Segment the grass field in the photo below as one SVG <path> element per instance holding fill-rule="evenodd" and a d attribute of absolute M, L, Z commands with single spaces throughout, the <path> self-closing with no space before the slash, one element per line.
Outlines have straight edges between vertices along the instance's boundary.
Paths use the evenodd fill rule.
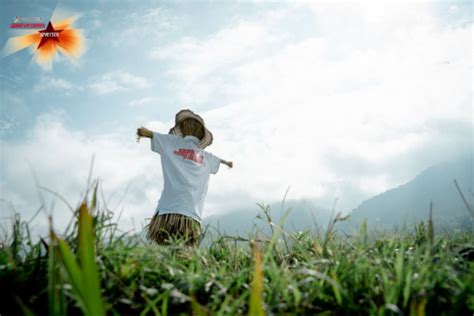
<path fill-rule="evenodd" d="M 323 232 L 285 233 L 280 224 L 271 222 L 271 211 L 262 206 L 262 216 L 272 228 L 270 236 L 254 231 L 252 239 L 227 236 L 207 230 L 206 243 L 193 250 L 179 245 L 164 247 L 149 244 L 139 236 L 120 234 L 108 211 L 98 208 L 94 191 L 92 198 L 75 211 L 76 218 L 63 234 L 58 234 L 52 228 L 49 236 L 37 242 L 32 241 L 27 222 L 16 216 L 10 233 L 0 241 L 0 288 L 2 300 L 0 314 L 47 314 L 172 315 L 176 314 L 217 315 L 249 314 L 374 315 L 472 315 L 474 311 L 474 235 L 472 231 L 439 233 L 428 218 L 425 223 L 420 222 L 413 232 L 387 233 L 381 232 L 368 234 L 363 224 L 355 235 L 347 236 L 336 231 L 338 220 L 345 220 L 337 216 Z"/>

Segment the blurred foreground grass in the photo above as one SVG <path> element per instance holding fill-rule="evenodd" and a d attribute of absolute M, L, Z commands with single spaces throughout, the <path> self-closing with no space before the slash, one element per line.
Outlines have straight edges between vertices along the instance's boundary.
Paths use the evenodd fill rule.
<path fill-rule="evenodd" d="M 208 229 L 208 242 L 195 249 L 177 245 L 162 247 L 150 244 L 137 235 L 118 234 L 117 223 L 112 222 L 111 212 L 97 205 L 97 185 L 90 201 L 82 203 L 75 213 L 75 219 L 62 235 L 57 234 L 52 227 L 48 238 L 35 242 L 31 239 L 28 224 L 16 213 L 11 234 L 0 241 L 0 315 L 20 314 L 159 315 L 189 314 L 202 315 L 266 314 L 377 315 L 472 315 L 474 311 L 474 237 L 473 231 L 437 232 L 429 218 L 426 223 L 420 222 L 413 232 L 368 234 L 365 224 L 361 226 L 358 232 L 350 236 L 340 234 L 334 228 L 343 217 L 336 216 L 324 232 L 288 233 L 282 230 L 282 224 L 272 222 L 271 211 L 261 204 L 263 217 L 271 227 L 271 235 L 254 232 L 251 238 L 225 236 L 218 233 L 211 236 Z"/>

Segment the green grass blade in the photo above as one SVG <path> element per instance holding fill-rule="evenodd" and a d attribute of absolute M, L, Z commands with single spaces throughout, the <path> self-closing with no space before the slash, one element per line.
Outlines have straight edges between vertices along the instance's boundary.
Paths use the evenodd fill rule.
<path fill-rule="evenodd" d="M 336 300 L 339 306 L 340 305 L 342 304 L 342 299 L 339 282 L 337 275 L 334 271 L 331 278 L 334 280 L 334 283 L 331 283 Z"/>
<path fill-rule="evenodd" d="M 49 310 L 50 314 L 58 314 L 59 306 L 57 305 L 56 288 L 56 279 L 54 255 L 54 246 L 55 241 L 51 226 L 51 218 L 49 218 L 50 224 L 50 243 L 48 247 L 48 255 L 49 253 L 48 262 L 48 290 L 49 306 Z"/>
<path fill-rule="evenodd" d="M 204 306 L 203 306 L 197 301 L 195 296 L 193 295 L 191 295 L 191 302 L 192 314 L 196 316 L 207 316 L 208 314 Z"/>
<path fill-rule="evenodd" d="M 62 279 L 61 272 L 58 265 L 59 257 L 57 247 L 57 241 L 51 227 L 51 218 L 50 221 L 50 243 L 48 249 L 49 254 L 48 263 L 48 288 L 49 308 L 50 314 L 55 315 L 66 315 L 66 299 L 61 287 L 63 283 Z"/>
<path fill-rule="evenodd" d="M 249 315 L 254 316 L 264 316 L 263 288 L 263 276 L 261 255 L 259 250 L 255 248 L 254 253 L 254 272 L 251 291 L 250 297 L 249 310 Z"/>
<path fill-rule="evenodd" d="M 162 303 L 161 308 L 161 315 L 166 316 L 168 315 L 168 309 L 169 297 L 169 293 L 167 292 L 165 292 Z"/>
<path fill-rule="evenodd" d="M 23 315 L 28 316 L 34 316 L 34 314 L 31 309 L 26 306 L 23 302 L 19 296 L 16 296 L 14 297 L 16 302 L 21 309 L 23 313 Z"/>
<path fill-rule="evenodd" d="M 87 307 L 85 304 L 85 299 L 84 294 L 88 289 L 84 287 L 84 284 L 82 280 L 81 270 L 78 264 L 69 247 L 65 241 L 56 237 L 58 244 L 58 248 L 61 260 L 62 263 L 66 271 L 74 291 L 78 297 L 77 298 L 80 303 L 81 307 L 85 313 L 88 311 Z"/>
<path fill-rule="evenodd" d="M 92 224 L 93 219 L 85 203 L 80 206 L 79 213 L 79 240 L 78 255 L 82 270 L 84 286 L 87 290 L 84 294 L 86 302 L 89 312 L 95 315 L 105 315 L 105 310 L 104 305 L 101 297 L 100 282 L 95 256 L 94 236 Z"/>
<path fill-rule="evenodd" d="M 429 246 L 432 247 L 433 245 L 434 238 L 434 234 L 433 215 L 433 204 L 431 200 L 430 205 L 429 215 L 428 226 L 428 236 Z"/>
<path fill-rule="evenodd" d="M 93 214 L 96 210 L 97 206 L 97 194 L 99 182 L 97 179 L 93 192 L 93 196 L 92 197 L 90 209 Z"/>

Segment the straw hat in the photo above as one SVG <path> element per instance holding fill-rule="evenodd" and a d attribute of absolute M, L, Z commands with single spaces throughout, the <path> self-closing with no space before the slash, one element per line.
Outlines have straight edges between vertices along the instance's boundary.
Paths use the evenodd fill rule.
<path fill-rule="evenodd" d="M 184 120 L 190 118 L 194 119 L 201 123 L 204 129 L 204 136 L 200 140 L 200 147 L 203 149 L 208 146 L 212 144 L 213 138 L 212 134 L 205 126 L 204 121 L 201 117 L 188 109 L 179 111 L 176 115 L 175 120 L 175 126 L 169 130 L 169 134 L 179 136 L 183 136 L 182 132 L 180 129 L 180 123 Z"/>

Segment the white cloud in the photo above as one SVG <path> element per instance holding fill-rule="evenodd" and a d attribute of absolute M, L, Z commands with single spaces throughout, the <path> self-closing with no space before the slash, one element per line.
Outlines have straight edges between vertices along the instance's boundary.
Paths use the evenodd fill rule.
<path fill-rule="evenodd" d="M 234 65 L 253 58 L 261 46 L 272 42 L 275 38 L 258 23 L 246 21 L 239 21 L 236 25 L 219 31 L 204 39 L 186 37 L 168 46 L 159 46 L 152 50 L 150 57 L 159 61 L 173 62 L 173 66 L 167 71 L 177 80 L 175 84 L 179 86 L 178 92 L 183 102 L 202 102 L 207 100 L 215 90 L 210 90 L 209 87 L 219 87 L 224 90 L 227 84 L 226 80 L 232 79 L 226 76 L 226 69 Z"/>
<path fill-rule="evenodd" d="M 142 97 L 144 98 L 135 99 L 130 101 L 129 104 L 130 106 L 134 107 L 138 106 L 142 106 L 156 103 L 157 101 L 157 99 L 153 97 Z"/>
<path fill-rule="evenodd" d="M 14 126 L 13 123 L 4 119 L 0 119 L 0 136 L 1 136 L 9 132 L 10 129 Z"/>
<path fill-rule="evenodd" d="M 146 78 L 134 75 L 130 73 L 123 71 L 116 71 L 107 73 L 98 78 L 94 80 L 89 84 L 89 88 L 99 95 L 112 93 L 113 92 L 127 90 L 138 89 L 142 89 L 150 86 L 150 84 Z"/>
<path fill-rule="evenodd" d="M 72 217 L 66 205 L 54 195 L 45 190 L 36 188 L 34 177 L 38 179 L 39 185 L 57 193 L 74 207 L 78 205 L 85 191 L 92 159 L 94 155 L 93 178 L 101 180 L 101 189 L 109 209 L 113 209 L 115 218 L 123 208 L 124 212 L 119 223 L 122 230 L 136 229 L 139 233 L 143 225 L 153 214 L 162 189 L 163 181 L 159 155 L 150 150 L 150 143 L 148 139 L 143 139 L 137 145 L 133 133 L 114 133 L 91 136 L 83 132 L 70 130 L 65 126 L 66 116 L 61 112 L 51 112 L 37 117 L 36 122 L 24 140 L 19 143 L 0 139 L 0 152 L 2 156 L 0 167 L 0 203 L 5 211 L 0 218 L 0 222 L 5 224 L 11 220 L 10 205 L 21 214 L 23 219 L 29 220 L 41 205 L 40 192 L 44 199 L 46 211 L 35 218 L 35 233 L 44 234 L 47 230 L 47 215 L 52 214 L 56 228 L 61 232 Z M 206 207 L 205 216 L 227 210 L 232 206 L 241 205 L 241 201 L 235 201 L 223 208 L 222 197 L 218 191 Z M 167 131 L 174 122 L 151 121 L 144 125 L 150 129 L 160 131 Z M 214 179 L 226 175 L 222 170 Z M 241 197 L 247 196 L 244 189 Z"/>
<path fill-rule="evenodd" d="M 180 24 L 179 18 L 175 16 L 168 10 L 163 7 L 151 7 L 147 4 L 141 7 L 133 3 L 133 10 L 114 9 L 108 16 L 108 22 L 114 25 L 115 27 L 106 38 L 107 41 L 110 41 L 113 47 L 122 47 L 125 45 L 136 47 L 137 43 L 141 46 L 145 44 L 153 44 L 161 42 L 169 33 L 177 29 Z M 120 29 L 120 36 L 117 36 L 117 29 Z"/>
<path fill-rule="evenodd" d="M 0 136 L 11 134 L 15 129 L 23 125 L 28 123 L 32 116 L 32 114 L 28 107 L 22 95 L 16 95 L 5 91 L 1 93 L 0 112 Z"/>
<path fill-rule="evenodd" d="M 152 56 L 160 60 L 172 61 L 170 75 L 176 82 L 177 92 L 198 105 L 219 98 L 227 100 L 227 105 L 203 114 L 215 135 L 215 143 L 210 150 L 226 159 L 235 159 L 235 171 L 215 181 L 220 193 L 210 191 L 210 200 L 219 195 L 232 196 L 233 192 L 241 190 L 248 193 L 251 199 L 281 199 L 287 186 L 292 185 L 291 198 L 310 197 L 324 199 L 329 196 L 339 195 L 342 209 L 348 210 L 370 196 L 407 181 L 428 166 L 453 156 L 469 147 L 472 105 L 471 79 L 472 57 L 471 39 L 472 23 L 461 27 L 445 27 L 435 15 L 432 3 L 401 4 L 331 3 L 309 2 L 314 20 L 305 31 L 308 35 L 296 41 L 288 41 L 287 24 L 275 25 L 267 20 L 242 22 L 204 38 L 186 38 L 171 46 L 156 50 Z M 440 137 L 441 130 L 433 127 L 433 123 L 444 120 L 453 121 L 464 127 L 463 134 Z M 343 173 L 343 164 L 354 157 L 374 168 L 350 177 Z M 328 165 L 327 158 L 335 151 L 342 153 L 341 170 Z M 282 45 L 270 52 L 267 36 Z M 239 46 L 238 41 L 247 38 L 245 30 L 253 30 L 252 35 Z M 285 13 L 290 16 L 301 11 L 298 4 L 293 12 Z"/>
<path fill-rule="evenodd" d="M 0 182 L 1 199 L 12 202 L 16 210 L 21 212 L 23 217 L 29 219 L 41 204 L 34 181 L 33 172 L 35 173 L 40 185 L 58 193 L 74 206 L 80 199 L 85 190 L 92 156 L 95 155 L 93 177 L 102 179 L 101 186 L 110 208 L 116 207 L 116 217 L 122 207 L 126 208 L 121 223 L 123 229 L 131 229 L 133 217 L 138 230 L 145 219 L 151 217 L 161 188 L 161 169 L 157 163 L 158 159 L 145 143 L 136 144 L 133 135 L 111 134 L 91 137 L 81 132 L 68 130 L 64 125 L 64 116 L 60 113 L 50 113 L 39 117 L 29 135 L 23 142 L 15 143 L 0 140 L 2 151 L 2 163 L 0 167 L 2 175 Z M 64 227 L 71 215 L 67 208 L 62 202 L 46 191 L 42 191 L 48 209 L 56 200 L 53 215 L 57 227 Z M 36 219 L 40 223 L 39 230 L 43 232 L 46 226 L 46 216 L 43 214 Z M 123 204 L 117 206 L 127 187 L 130 186 Z M 4 220 L 9 216 L 6 212 L 0 220 Z"/>
<path fill-rule="evenodd" d="M 187 64 L 191 64 L 195 69 L 190 70 L 187 74 L 193 74 L 201 76 L 205 75 L 210 72 L 223 63 L 230 63 L 236 60 L 241 60 L 246 58 L 252 53 L 252 49 L 261 45 L 267 35 L 265 30 L 259 25 L 260 24 L 242 21 L 235 26 L 224 29 L 203 40 L 188 37 L 182 39 L 178 42 L 169 46 L 156 48 L 150 53 L 152 58 L 159 59 L 170 59 L 179 61 Z"/>
<path fill-rule="evenodd" d="M 39 92 L 43 91 L 52 90 L 62 93 L 68 93 L 75 89 L 76 89 L 75 85 L 68 81 L 62 78 L 57 78 L 49 76 L 43 76 L 38 83 L 36 83 L 33 89 L 35 92 Z"/>

